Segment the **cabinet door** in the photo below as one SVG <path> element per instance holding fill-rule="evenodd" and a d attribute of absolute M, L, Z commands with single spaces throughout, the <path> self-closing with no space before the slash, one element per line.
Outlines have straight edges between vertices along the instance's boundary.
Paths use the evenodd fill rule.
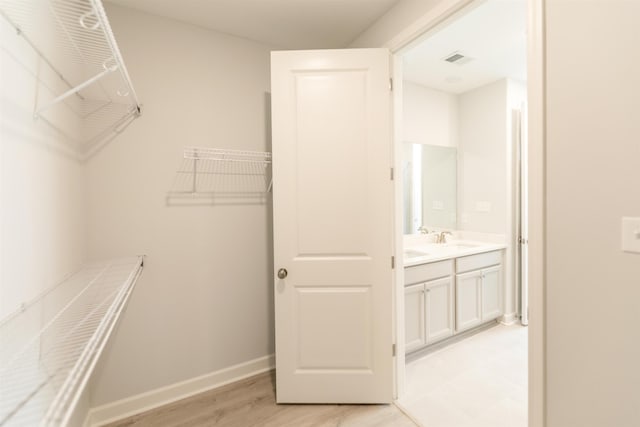
<path fill-rule="evenodd" d="M 482 321 L 486 321 L 494 319 L 502 315 L 501 292 L 501 266 L 494 267 L 482 270 Z"/>
<path fill-rule="evenodd" d="M 425 334 L 425 293 L 423 284 L 410 286 L 405 288 L 405 351 L 409 352 L 426 345 Z"/>
<path fill-rule="evenodd" d="M 467 273 L 456 275 L 456 333 L 465 330 L 480 324 L 482 320 L 481 309 L 481 295 L 482 271 L 474 271 Z"/>
<path fill-rule="evenodd" d="M 451 277 L 448 277 L 428 282 L 425 284 L 426 298 L 426 343 L 429 344 L 448 337 L 452 335 L 454 330 L 453 323 L 453 285 Z"/>

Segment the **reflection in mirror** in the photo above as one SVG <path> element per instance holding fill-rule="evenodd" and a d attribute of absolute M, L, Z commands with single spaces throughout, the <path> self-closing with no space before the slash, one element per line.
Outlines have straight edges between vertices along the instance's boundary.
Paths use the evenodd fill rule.
<path fill-rule="evenodd" d="M 455 230 L 457 226 L 457 148 L 451 147 L 407 143 L 403 143 L 403 172 L 404 176 L 403 203 L 404 208 L 403 217 L 405 234 L 417 233 L 419 227 L 424 226 L 428 229 L 438 229 Z"/>

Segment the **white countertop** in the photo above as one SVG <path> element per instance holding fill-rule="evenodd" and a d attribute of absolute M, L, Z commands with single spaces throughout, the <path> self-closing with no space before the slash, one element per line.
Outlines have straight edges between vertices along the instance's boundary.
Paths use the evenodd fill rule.
<path fill-rule="evenodd" d="M 508 245 L 501 243 L 494 243 L 466 240 L 455 240 L 443 244 L 433 243 L 428 243 L 416 244 L 404 247 L 404 267 L 409 267 L 422 264 L 465 256 L 486 252 L 505 249 Z"/>

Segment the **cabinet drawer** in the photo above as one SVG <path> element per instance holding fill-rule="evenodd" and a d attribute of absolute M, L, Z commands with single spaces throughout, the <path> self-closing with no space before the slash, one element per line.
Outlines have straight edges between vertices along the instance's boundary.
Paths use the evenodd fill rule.
<path fill-rule="evenodd" d="M 405 285 L 409 285 L 423 282 L 448 276 L 452 274 L 452 260 L 445 260 L 437 262 L 419 265 L 405 268 Z"/>
<path fill-rule="evenodd" d="M 498 250 L 479 254 L 462 257 L 456 259 L 456 273 L 480 269 L 496 265 L 501 264 L 502 260 L 502 251 Z"/>

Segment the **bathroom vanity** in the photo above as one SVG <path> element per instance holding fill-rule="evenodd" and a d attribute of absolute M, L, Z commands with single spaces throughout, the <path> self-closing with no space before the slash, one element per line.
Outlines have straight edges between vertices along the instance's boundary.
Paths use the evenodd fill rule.
<path fill-rule="evenodd" d="M 453 243 L 439 244 L 426 244 L 406 248 L 404 252 L 405 316 L 405 353 L 415 352 L 460 333 L 495 320 L 503 314 L 503 258 L 506 245 L 471 241 L 458 241 Z"/>

